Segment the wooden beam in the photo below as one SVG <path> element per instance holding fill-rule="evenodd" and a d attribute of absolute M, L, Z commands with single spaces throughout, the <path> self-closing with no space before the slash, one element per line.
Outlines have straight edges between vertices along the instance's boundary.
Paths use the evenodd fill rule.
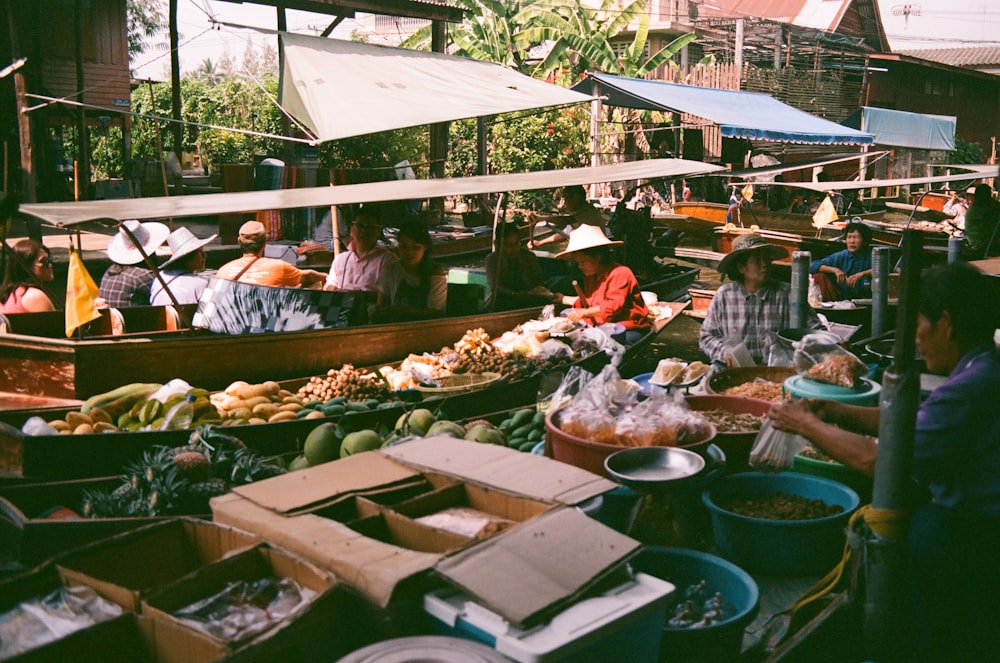
<path fill-rule="evenodd" d="M 223 0 L 243 4 L 257 4 L 267 6 L 276 6 L 280 1 L 286 9 L 300 10 L 323 14 L 353 17 L 356 11 L 374 14 L 422 19 L 435 21 L 462 22 L 465 12 L 462 8 L 422 1 L 405 0 Z"/>
<path fill-rule="evenodd" d="M 171 126 L 172 148 L 179 160 L 183 151 L 183 142 L 184 126 L 182 122 L 182 105 L 179 56 L 178 13 L 178 0 L 169 0 L 169 35 L 171 54 L 171 83 L 172 117 L 174 121 Z M 167 190 L 164 195 L 168 195 Z"/>

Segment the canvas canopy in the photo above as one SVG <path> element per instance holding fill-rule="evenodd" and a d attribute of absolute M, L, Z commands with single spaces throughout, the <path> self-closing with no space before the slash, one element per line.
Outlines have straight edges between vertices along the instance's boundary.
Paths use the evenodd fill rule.
<path fill-rule="evenodd" d="M 333 206 L 403 200 L 415 200 L 456 195 L 471 195 L 511 191 L 554 188 L 563 186 L 635 180 L 643 181 L 662 178 L 689 177 L 720 171 L 725 168 L 701 162 L 679 159 L 653 159 L 592 167 L 521 173 L 423 180 L 398 180 L 338 186 L 165 197 L 155 197 L 62 203 L 37 203 L 20 205 L 20 211 L 59 227 L 103 219 L 136 219 L 173 218 L 278 209 Z"/>
<path fill-rule="evenodd" d="M 319 142 L 427 124 L 545 107 L 577 104 L 590 101 L 590 96 L 531 78 L 497 64 L 442 54 L 287 33 L 280 33 L 283 61 L 279 92 L 280 105 L 310 131 Z"/>
<path fill-rule="evenodd" d="M 571 88 L 583 92 L 592 92 L 604 96 L 609 105 L 638 109 L 681 112 L 696 115 L 718 125 L 723 137 L 778 142 L 825 145 L 872 145 L 874 140 L 871 134 L 850 128 L 806 113 L 764 94 L 707 88 L 595 73 L 590 73 L 587 78 Z"/>
<path fill-rule="evenodd" d="M 933 176 L 889 179 L 813 182 L 777 183 L 777 185 L 820 191 L 852 190 L 898 186 L 921 185 L 955 182 L 967 182 L 973 180 L 996 177 L 1000 174 L 996 165 L 953 165 L 949 166 L 935 166 L 939 168 L 950 168 L 960 172 L 953 172 L 949 174 Z"/>
<path fill-rule="evenodd" d="M 861 129 L 874 135 L 876 144 L 887 146 L 932 150 L 955 150 L 956 117 L 939 115 L 924 114 L 865 106 L 856 111 L 843 122 L 845 126 Z"/>

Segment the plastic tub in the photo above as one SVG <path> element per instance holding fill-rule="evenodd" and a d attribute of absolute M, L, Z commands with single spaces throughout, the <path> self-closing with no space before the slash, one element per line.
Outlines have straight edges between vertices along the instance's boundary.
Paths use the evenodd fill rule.
<path fill-rule="evenodd" d="M 857 471 L 838 462 L 822 460 L 801 455 L 797 455 L 794 460 L 790 471 L 817 476 L 842 483 L 857 492 L 862 503 L 868 503 L 871 499 L 873 483 L 872 479 Z"/>
<path fill-rule="evenodd" d="M 625 446 L 593 442 L 563 432 L 558 425 L 560 414 L 564 408 L 548 411 L 545 422 L 547 439 L 550 443 L 552 451 L 552 457 L 556 460 L 576 466 L 607 478 L 611 478 L 604 465 L 605 459 L 610 455 L 625 448 Z M 677 446 L 685 447 L 707 445 L 714 437 L 714 425 L 710 434 L 702 439 L 693 440 Z"/>
<path fill-rule="evenodd" d="M 731 615 L 718 623 L 707 627 L 682 629 L 665 627 L 662 632 L 660 649 L 664 660 L 674 663 L 703 663 L 713 661 L 736 661 L 741 653 L 744 631 L 757 614 L 759 606 L 759 589 L 754 579 L 741 568 L 717 556 L 692 550 L 666 547 L 646 547 L 631 563 L 635 570 L 669 581 L 676 586 L 675 600 L 670 603 L 674 606 L 682 600 L 685 589 L 704 579 L 709 593 L 722 592 L 726 604 L 732 611 Z M 668 620 L 674 612 L 671 608 L 667 614 Z"/>
<path fill-rule="evenodd" d="M 829 384 L 807 378 L 800 375 L 795 375 L 785 380 L 783 387 L 783 391 L 794 399 L 803 398 L 820 398 L 833 400 L 853 405 L 868 406 L 878 406 L 882 386 L 867 378 L 861 378 L 858 388 L 852 388 Z"/>
<path fill-rule="evenodd" d="M 771 401 L 713 394 L 713 395 L 686 396 L 685 400 L 694 411 L 722 410 L 736 414 L 749 414 L 760 417 L 766 416 L 772 405 Z M 722 432 L 717 430 L 716 437 L 710 442 L 721 448 L 727 458 L 727 467 L 731 470 L 742 470 L 748 467 L 749 454 L 757 435 L 757 431 L 733 432 Z"/>
<path fill-rule="evenodd" d="M 752 572 L 777 575 L 804 575 L 821 574 L 830 570 L 842 556 L 848 519 L 859 506 L 859 497 L 855 491 L 838 482 L 804 474 L 787 472 L 779 474 L 748 473 L 725 476 L 702 493 L 702 501 L 710 511 L 716 550 L 725 558 Z M 719 506 L 744 498 L 767 496 L 781 492 L 841 506 L 842 511 L 834 515 L 808 520 L 776 520 L 740 515 Z"/>

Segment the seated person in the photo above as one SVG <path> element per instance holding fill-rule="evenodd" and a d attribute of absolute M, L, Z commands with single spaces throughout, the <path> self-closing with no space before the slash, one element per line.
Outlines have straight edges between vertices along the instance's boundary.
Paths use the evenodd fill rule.
<path fill-rule="evenodd" d="M 731 366 L 737 364 L 732 351 L 742 343 L 753 361 L 758 365 L 767 363 L 772 348 L 777 342 L 777 332 L 790 327 L 791 293 L 790 285 L 776 280 L 770 276 L 770 265 L 773 260 L 785 257 L 788 253 L 785 249 L 768 243 L 757 234 L 751 233 L 739 236 L 733 243 L 733 249 L 719 262 L 718 271 L 733 282 L 723 284 L 712 299 L 700 331 L 699 348 L 714 362 Z M 821 324 L 815 312 L 808 308 L 806 326 L 810 329 L 821 329 Z"/>
<path fill-rule="evenodd" d="M 239 228 L 238 245 L 243 253 L 241 257 L 222 265 L 216 273 L 216 278 L 272 287 L 310 287 L 320 283 L 327 277 L 324 273 L 309 269 L 302 270 L 280 259 L 265 257 L 263 253 L 266 242 L 266 230 L 263 224 L 257 221 L 248 221 Z"/>
<path fill-rule="evenodd" d="M 626 330 L 622 342 L 629 343 L 636 342 L 651 325 L 638 282 L 630 269 L 615 262 L 610 251 L 611 247 L 622 245 L 621 241 L 612 241 L 596 226 L 582 225 L 571 232 L 569 244 L 564 252 L 557 254 L 559 258 L 570 257 L 574 259 L 584 276 L 581 293 L 575 296 L 553 295 L 553 302 L 574 307 L 566 313 L 566 317 L 574 322 L 582 321 L 590 325 L 602 325 L 608 323 L 620 323 Z"/>
<path fill-rule="evenodd" d="M 446 307 L 447 291 L 447 273 L 431 259 L 431 240 L 428 231 L 421 221 L 414 219 L 403 223 L 396 235 L 398 260 L 387 263 L 379 274 L 377 302 L 371 314 L 371 322 L 383 322 L 426 319 L 443 315 Z"/>
<path fill-rule="evenodd" d="M 993 281 L 967 262 L 929 267 L 921 276 L 917 306 L 916 343 L 931 373 L 948 376 L 917 409 L 913 440 L 911 473 L 914 485 L 925 493 L 909 515 L 906 543 L 915 656 L 902 656 L 901 660 L 921 662 L 995 660 L 1000 649 L 1000 632 L 994 627 L 1000 618 L 1000 567 L 995 563 L 1000 550 L 1000 420 L 995 416 L 996 394 L 1000 388 L 1000 357 L 993 336 L 1000 322 L 999 295 L 989 292 Z M 882 458 L 879 441 L 881 408 L 856 406 L 824 399 L 802 399 L 773 406 L 769 414 L 776 428 L 804 436 L 832 458 L 872 478 Z"/>
<path fill-rule="evenodd" d="M 22 239 L 15 243 L 10 254 L 6 256 L 6 264 L 3 280 L 0 284 L 0 313 L 17 313 L 51 311 L 56 309 L 47 293 L 39 286 L 54 280 L 53 266 L 49 249 L 39 242 L 29 239 Z"/>
<path fill-rule="evenodd" d="M 334 258 L 323 289 L 330 290 L 359 291 L 371 293 L 373 297 L 377 291 L 380 274 L 387 264 L 397 260 L 397 256 L 380 242 L 382 235 L 382 224 L 373 214 L 362 211 L 354 219 L 350 227 L 350 242 L 346 251 L 342 252 Z"/>
<path fill-rule="evenodd" d="M 335 240 L 333 229 L 333 215 L 329 210 L 318 220 L 314 221 L 308 238 L 302 240 L 295 250 L 298 255 L 307 257 L 311 254 L 317 253 L 321 255 L 333 253 Z M 347 234 L 345 229 L 339 228 L 338 237 L 343 237 Z"/>
<path fill-rule="evenodd" d="M 791 201 L 787 209 L 787 213 L 800 214 L 806 214 L 810 213 L 810 204 L 802 193 L 795 193 L 792 197 Z"/>
<path fill-rule="evenodd" d="M 597 227 L 603 231 L 607 225 L 607 220 L 601 212 L 588 202 L 587 195 L 587 190 L 583 185 L 565 187 L 559 191 L 560 206 L 567 211 L 562 214 L 543 215 L 532 212 L 528 214 L 529 234 L 528 248 L 532 249 L 549 244 L 566 241 L 569 237 L 572 230 L 583 225 L 589 225 Z M 565 225 L 561 228 L 557 228 L 553 234 L 539 240 L 534 240 L 534 229 L 537 224 L 542 222 L 558 222 Z"/>
<path fill-rule="evenodd" d="M 823 301 L 832 301 L 850 299 L 871 298 L 872 253 L 871 249 L 872 229 L 859 221 L 851 221 L 845 228 L 845 236 L 846 248 L 811 263 L 810 270 L 820 288 Z"/>
<path fill-rule="evenodd" d="M 484 259 L 489 292 L 487 298 L 487 308 L 498 310 L 544 305 L 551 302 L 553 293 L 545 287 L 541 268 L 538 258 L 521 244 L 521 231 L 515 223 L 504 223 L 497 226 L 496 242 L 498 250 L 492 252 Z"/>
<path fill-rule="evenodd" d="M 208 283 L 208 279 L 197 274 L 205 269 L 206 257 L 203 247 L 213 241 L 218 235 L 212 235 L 205 239 L 199 239 L 185 227 L 179 227 L 167 237 L 167 243 L 171 250 L 171 257 L 161 265 L 160 274 L 164 283 L 178 304 L 196 304 Z M 159 279 L 155 279 L 151 287 L 150 304 L 156 306 L 168 306 L 174 303 L 164 288 Z"/>
<path fill-rule="evenodd" d="M 148 305 L 150 297 L 150 289 L 155 277 L 151 269 L 141 264 L 148 258 L 152 258 L 156 249 L 165 241 L 170 232 L 169 228 L 164 224 L 156 222 L 141 223 L 136 220 L 125 220 L 121 225 L 118 232 L 109 243 L 106 251 L 111 263 L 103 275 L 99 287 L 99 306 L 107 306 L 113 308 L 122 308 Z"/>

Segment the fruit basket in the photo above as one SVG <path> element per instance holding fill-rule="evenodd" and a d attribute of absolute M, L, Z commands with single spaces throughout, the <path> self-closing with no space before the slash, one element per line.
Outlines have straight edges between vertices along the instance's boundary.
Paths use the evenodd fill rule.
<path fill-rule="evenodd" d="M 449 375 L 437 379 L 439 386 L 416 385 L 416 390 L 423 394 L 424 398 L 448 396 L 478 390 L 501 380 L 503 377 L 500 373 L 486 372 L 482 373 L 466 373 Z"/>

